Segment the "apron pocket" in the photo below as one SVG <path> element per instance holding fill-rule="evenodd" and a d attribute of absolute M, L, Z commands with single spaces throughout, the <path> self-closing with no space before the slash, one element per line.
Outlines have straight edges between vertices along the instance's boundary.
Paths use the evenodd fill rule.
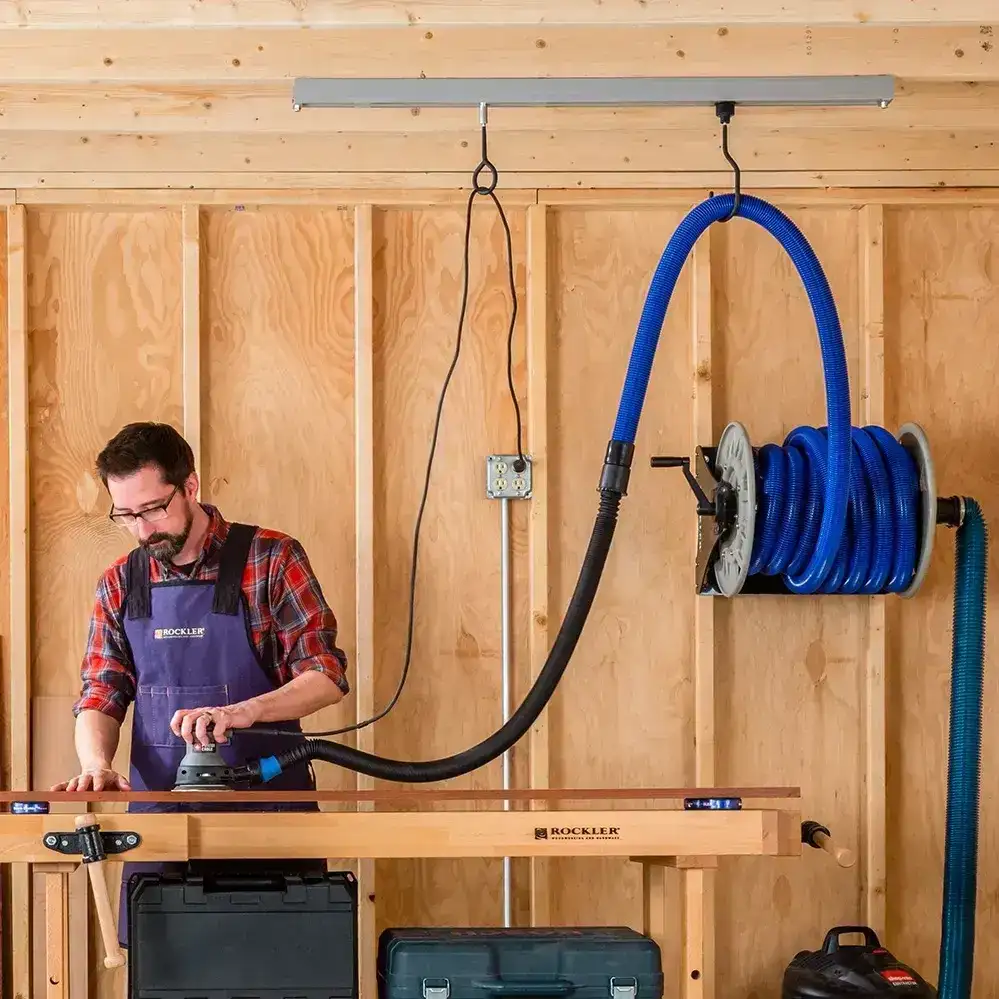
<path fill-rule="evenodd" d="M 170 727 L 171 720 L 176 711 L 183 709 L 224 706 L 229 703 L 228 685 L 170 687 L 139 684 L 133 709 L 132 743 L 147 746 L 183 749 L 185 745 L 182 738 L 175 736 Z"/>

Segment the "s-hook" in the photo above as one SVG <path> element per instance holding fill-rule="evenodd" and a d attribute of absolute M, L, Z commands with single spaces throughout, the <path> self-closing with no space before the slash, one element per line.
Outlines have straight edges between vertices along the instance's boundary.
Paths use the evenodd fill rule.
<path fill-rule="evenodd" d="M 487 123 L 488 119 L 487 106 L 484 102 L 479 104 L 481 133 L 481 146 L 482 156 L 481 161 L 473 173 L 472 180 L 475 193 L 481 195 L 491 195 L 498 184 L 498 173 L 496 168 L 488 158 L 487 149 Z M 484 169 L 488 169 L 491 175 L 491 181 L 486 185 L 480 184 L 480 175 Z"/>
<path fill-rule="evenodd" d="M 730 101 L 716 103 L 715 108 L 716 114 L 721 124 L 722 133 L 721 138 L 723 155 L 734 170 L 734 200 L 732 208 L 728 215 L 718 221 L 727 222 L 736 215 L 740 206 L 741 196 L 741 172 L 739 166 L 728 150 L 728 126 L 735 112 L 735 103 Z"/>

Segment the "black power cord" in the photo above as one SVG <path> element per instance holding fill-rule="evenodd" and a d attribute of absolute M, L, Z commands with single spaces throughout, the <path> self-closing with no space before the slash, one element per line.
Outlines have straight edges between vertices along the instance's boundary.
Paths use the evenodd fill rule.
<path fill-rule="evenodd" d="M 495 192 L 499 174 L 487 155 L 486 125 L 483 112 L 482 129 L 482 160 L 474 172 L 466 209 L 463 263 L 463 286 L 454 354 L 440 392 L 423 487 L 414 533 L 410 578 L 409 607 L 406 649 L 403 668 L 396 691 L 386 707 L 366 720 L 334 730 L 304 732 L 307 737 L 338 735 L 361 729 L 386 716 L 396 704 L 404 688 L 411 662 L 415 612 L 415 594 L 420 532 L 427 499 L 445 398 L 460 355 L 468 298 L 472 208 L 476 196 L 488 196 L 495 205 L 504 228 L 512 308 L 507 339 L 507 367 L 508 383 L 516 417 L 517 453 L 513 466 L 518 473 L 523 472 L 526 467 L 522 441 L 522 419 L 513 379 L 513 340 L 518 312 L 518 304 L 513 257 L 511 230 L 504 209 Z M 284 729 L 253 726 L 247 732 L 288 736 L 297 734 Z M 487 169 L 491 176 L 488 183 L 482 184 L 479 177 Z"/>

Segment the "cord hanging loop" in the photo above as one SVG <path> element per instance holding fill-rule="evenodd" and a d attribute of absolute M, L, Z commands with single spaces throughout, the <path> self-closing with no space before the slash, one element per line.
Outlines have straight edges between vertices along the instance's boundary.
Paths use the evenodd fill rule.
<path fill-rule="evenodd" d="M 719 222 L 726 222 L 732 219 L 738 212 L 741 201 L 741 172 L 738 164 L 729 152 L 728 145 L 728 126 L 735 112 L 735 103 L 730 101 L 716 103 L 715 108 L 716 114 L 721 124 L 721 133 L 722 153 L 734 171 L 734 201 L 731 211 Z"/>
<path fill-rule="evenodd" d="M 481 160 L 472 175 L 472 181 L 474 192 L 479 195 L 492 195 L 498 183 L 498 172 L 493 163 L 489 160 L 487 150 L 487 123 L 488 119 L 487 106 L 484 102 L 479 105 L 480 113 L 481 139 Z M 481 183 L 480 176 L 487 169 L 491 177 L 487 184 Z"/>

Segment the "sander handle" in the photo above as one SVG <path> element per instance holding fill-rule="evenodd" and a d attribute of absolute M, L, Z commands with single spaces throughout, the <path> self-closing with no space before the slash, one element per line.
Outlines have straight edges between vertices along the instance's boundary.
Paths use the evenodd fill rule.
<path fill-rule="evenodd" d="M 124 966 L 125 958 L 118 941 L 116 925 L 111 908 L 110 899 L 105 876 L 106 855 L 103 849 L 97 816 L 93 813 L 87 813 L 76 817 L 75 824 L 77 831 L 84 834 L 85 842 L 83 862 L 87 870 L 96 908 L 105 951 L 104 964 L 105 968 L 111 969 Z"/>

